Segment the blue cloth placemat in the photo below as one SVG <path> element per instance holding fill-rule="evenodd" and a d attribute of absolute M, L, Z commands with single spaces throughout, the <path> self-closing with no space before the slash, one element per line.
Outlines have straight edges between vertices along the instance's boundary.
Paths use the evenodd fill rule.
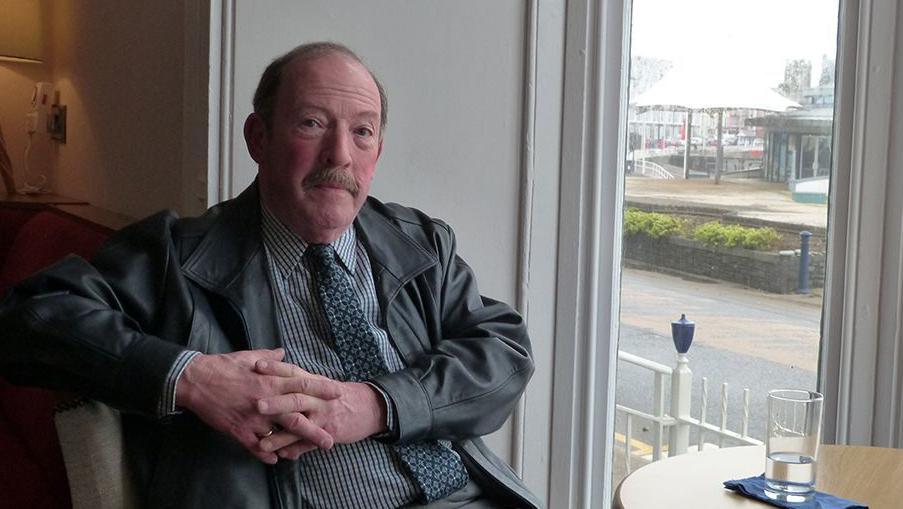
<path fill-rule="evenodd" d="M 816 491 L 815 496 L 811 501 L 804 503 L 792 503 L 774 500 L 766 496 L 764 492 L 765 486 L 764 474 L 758 476 L 735 480 L 724 481 L 724 487 L 745 496 L 759 500 L 780 508 L 799 509 L 868 509 L 868 506 L 850 500 L 844 499 L 821 492 Z"/>

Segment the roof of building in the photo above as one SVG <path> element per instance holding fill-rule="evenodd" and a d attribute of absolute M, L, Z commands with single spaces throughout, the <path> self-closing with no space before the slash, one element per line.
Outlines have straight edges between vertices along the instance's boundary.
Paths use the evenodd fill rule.
<path fill-rule="evenodd" d="M 746 119 L 745 124 L 751 126 L 757 126 L 794 132 L 805 132 L 823 134 L 830 134 L 833 123 L 833 107 L 796 110 L 754 118 Z"/>

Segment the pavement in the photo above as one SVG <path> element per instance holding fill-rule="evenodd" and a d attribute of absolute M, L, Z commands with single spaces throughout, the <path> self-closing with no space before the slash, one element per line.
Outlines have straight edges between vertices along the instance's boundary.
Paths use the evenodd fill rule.
<path fill-rule="evenodd" d="M 697 179 L 676 179 L 670 180 L 628 176 L 626 180 L 626 196 L 628 200 L 666 205 L 695 206 L 720 209 L 733 212 L 739 216 L 798 225 L 825 228 L 827 224 L 827 205 L 794 202 L 786 183 L 765 182 L 757 179 L 724 179 L 717 185 L 713 180 Z"/>

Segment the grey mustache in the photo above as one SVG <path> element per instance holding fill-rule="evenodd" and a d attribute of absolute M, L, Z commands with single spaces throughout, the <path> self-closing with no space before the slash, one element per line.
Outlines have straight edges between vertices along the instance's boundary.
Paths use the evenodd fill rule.
<path fill-rule="evenodd" d="M 359 192 L 359 187 L 353 176 L 346 171 L 336 167 L 329 167 L 316 170 L 304 180 L 304 185 L 305 189 L 318 186 L 324 184 L 338 184 L 354 196 L 356 197 Z"/>

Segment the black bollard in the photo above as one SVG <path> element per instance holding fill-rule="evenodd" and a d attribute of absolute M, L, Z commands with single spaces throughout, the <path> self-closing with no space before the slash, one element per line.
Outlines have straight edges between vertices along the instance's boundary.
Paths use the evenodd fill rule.
<path fill-rule="evenodd" d="M 809 261 L 810 259 L 809 244 L 812 233 L 808 231 L 802 231 L 800 234 L 800 253 L 798 289 L 798 294 L 810 294 L 809 283 Z"/>

